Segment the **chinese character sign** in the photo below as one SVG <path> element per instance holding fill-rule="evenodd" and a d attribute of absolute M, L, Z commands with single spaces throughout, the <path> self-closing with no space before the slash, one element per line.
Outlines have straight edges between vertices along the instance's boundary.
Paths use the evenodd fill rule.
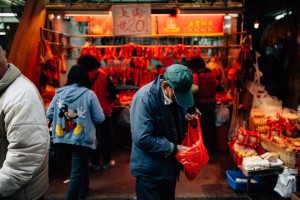
<path fill-rule="evenodd" d="M 112 6 L 113 24 L 113 31 L 114 35 L 137 35 L 150 34 L 151 32 L 151 9 L 150 4 L 146 4 L 144 5 L 118 5 Z"/>

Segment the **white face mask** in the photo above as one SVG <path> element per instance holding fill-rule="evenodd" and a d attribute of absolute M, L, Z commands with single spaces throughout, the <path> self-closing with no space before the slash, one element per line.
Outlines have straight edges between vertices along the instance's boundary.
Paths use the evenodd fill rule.
<path fill-rule="evenodd" d="M 164 92 L 164 101 L 165 105 L 169 105 L 174 102 L 173 101 L 173 100 L 166 96 Z"/>

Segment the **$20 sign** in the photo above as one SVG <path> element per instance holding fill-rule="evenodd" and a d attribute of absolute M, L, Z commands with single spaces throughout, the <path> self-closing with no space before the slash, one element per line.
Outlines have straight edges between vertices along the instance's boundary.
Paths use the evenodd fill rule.
<path fill-rule="evenodd" d="M 123 5 L 116 5 L 112 6 L 113 24 L 113 29 L 114 35 L 137 35 L 150 34 L 151 32 L 151 8 L 150 4 L 146 4 L 142 5 L 129 5 L 131 6 Z"/>

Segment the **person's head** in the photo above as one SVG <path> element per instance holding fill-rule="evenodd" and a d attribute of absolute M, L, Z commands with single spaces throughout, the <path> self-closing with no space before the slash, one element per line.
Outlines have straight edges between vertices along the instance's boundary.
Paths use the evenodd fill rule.
<path fill-rule="evenodd" d="M 191 69 L 192 72 L 196 72 L 196 71 L 205 67 L 206 66 L 205 62 L 201 57 L 197 56 L 196 57 L 192 57 L 189 61 L 188 60 L 187 67 Z"/>
<path fill-rule="evenodd" d="M 176 101 L 180 106 L 185 107 L 191 107 L 194 103 L 193 95 L 191 89 L 192 84 L 193 80 L 193 77 L 191 72 L 186 66 L 178 64 L 173 64 L 167 68 L 164 74 L 164 78 L 162 83 L 162 87 L 166 96 L 174 101 Z"/>
<path fill-rule="evenodd" d="M 1 46 L 0 47 L 0 78 L 1 80 L 8 68 L 7 63 L 8 65 L 7 60 L 5 56 L 5 53 Z"/>
<path fill-rule="evenodd" d="M 76 83 L 80 85 L 81 86 L 89 88 L 90 84 L 89 75 L 88 77 L 87 71 L 83 66 L 76 64 L 77 65 L 73 65 L 70 70 L 67 77 L 67 84 L 65 85 L 70 85 Z"/>
<path fill-rule="evenodd" d="M 100 68 L 101 64 L 100 63 L 93 55 L 87 54 L 88 55 L 84 55 L 78 58 L 77 62 L 80 66 L 81 65 L 86 68 L 87 72 L 88 71 Z"/>

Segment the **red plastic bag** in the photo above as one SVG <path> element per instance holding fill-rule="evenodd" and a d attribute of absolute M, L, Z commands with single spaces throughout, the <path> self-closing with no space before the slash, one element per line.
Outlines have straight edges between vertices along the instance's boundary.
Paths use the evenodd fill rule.
<path fill-rule="evenodd" d="M 209 157 L 206 148 L 203 143 L 202 132 L 200 124 L 199 118 L 197 118 L 197 128 L 193 129 L 189 122 L 188 128 L 188 132 L 184 139 L 182 143 L 182 145 L 186 146 L 191 147 L 191 148 L 185 151 L 180 152 L 175 156 L 178 161 L 183 164 L 185 170 L 184 171 L 187 178 L 190 181 L 194 180 L 197 176 L 202 168 L 206 165 L 209 159 Z"/>

